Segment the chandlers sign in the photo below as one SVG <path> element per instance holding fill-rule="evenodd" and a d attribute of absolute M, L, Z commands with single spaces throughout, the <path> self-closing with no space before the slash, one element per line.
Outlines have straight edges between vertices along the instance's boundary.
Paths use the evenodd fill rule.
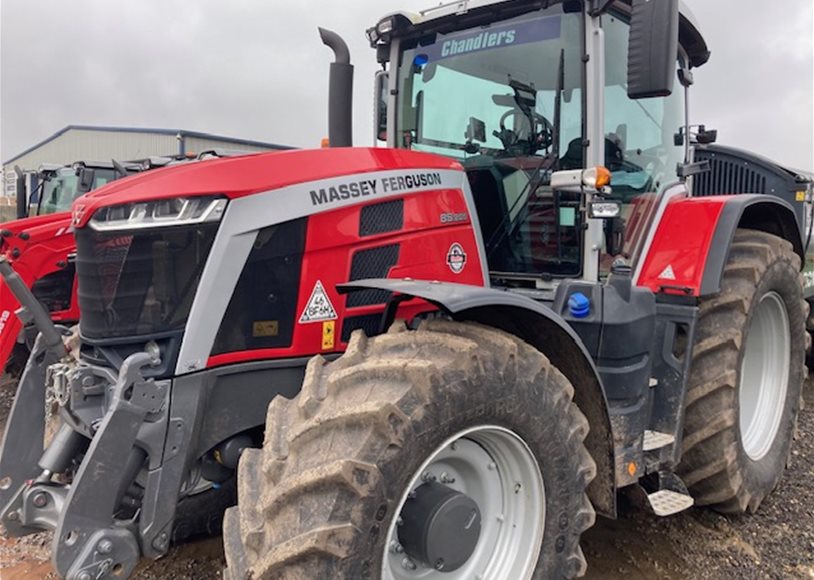
<path fill-rule="evenodd" d="M 500 26 L 470 30 L 441 37 L 434 44 L 427 47 L 422 51 L 427 57 L 429 63 L 451 57 L 497 48 L 559 38 L 561 34 L 561 16 L 549 16 L 541 18 L 537 18 Z"/>
<path fill-rule="evenodd" d="M 441 186 L 442 180 L 441 174 L 436 172 L 423 172 L 412 174 L 354 180 L 324 188 L 309 190 L 312 205 L 316 206 L 356 198 L 386 193 L 407 192 L 414 189 L 437 185 Z"/>

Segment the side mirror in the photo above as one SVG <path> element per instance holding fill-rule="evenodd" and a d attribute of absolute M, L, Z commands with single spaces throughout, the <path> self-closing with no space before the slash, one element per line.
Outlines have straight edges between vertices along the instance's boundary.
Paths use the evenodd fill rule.
<path fill-rule="evenodd" d="M 679 6 L 678 0 L 633 0 L 631 18 L 628 53 L 628 96 L 632 99 L 636 99 L 669 96 L 673 90 L 678 52 Z"/>
<path fill-rule="evenodd" d="M 16 193 L 17 197 L 16 201 L 17 213 L 17 219 L 21 219 L 28 216 L 28 192 L 27 192 L 25 175 L 19 166 L 14 165 L 14 169 L 16 176 Z"/>
<path fill-rule="evenodd" d="M 717 140 L 717 130 L 712 129 L 708 130 L 702 125 L 699 128 L 696 139 L 699 144 L 714 144 Z"/>
<path fill-rule="evenodd" d="M 374 139 L 381 141 L 387 141 L 387 112 L 389 76 L 386 71 L 378 71 L 375 76 L 374 83 L 374 122 L 375 132 Z"/>
<path fill-rule="evenodd" d="M 482 143 L 486 141 L 486 131 L 485 122 L 475 117 L 470 117 L 469 120 L 465 135 L 467 142 L 477 141 Z"/>
<path fill-rule="evenodd" d="M 80 195 L 88 192 L 92 190 L 95 176 L 95 170 L 84 167 L 79 167 L 77 170 L 78 181 L 77 186 L 77 194 Z"/>

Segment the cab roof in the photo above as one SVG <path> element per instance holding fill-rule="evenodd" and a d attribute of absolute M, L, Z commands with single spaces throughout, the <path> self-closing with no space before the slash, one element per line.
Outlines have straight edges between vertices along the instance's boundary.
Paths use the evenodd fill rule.
<path fill-rule="evenodd" d="M 378 21 L 394 16 L 408 23 L 410 28 L 428 26 L 446 20 L 464 16 L 477 11 L 485 10 L 492 7 L 498 8 L 503 7 L 514 9 L 522 8 L 516 0 L 457 0 L 437 5 L 418 12 L 399 11 L 387 14 Z M 680 10 L 679 41 L 687 52 L 693 67 L 698 67 L 709 61 L 710 53 L 699 27 L 698 22 L 694 15 L 683 0 L 680 0 Z M 615 0 L 614 4 L 623 10 L 631 5 L 632 0 Z M 539 8 L 540 2 L 526 2 L 528 9 Z M 559 3 L 564 0 L 552 0 L 551 4 Z"/>

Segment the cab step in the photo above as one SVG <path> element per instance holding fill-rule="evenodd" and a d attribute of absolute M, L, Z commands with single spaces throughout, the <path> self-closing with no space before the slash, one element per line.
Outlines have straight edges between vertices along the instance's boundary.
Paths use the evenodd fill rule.
<path fill-rule="evenodd" d="M 643 448 L 643 452 L 651 451 L 665 447 L 674 443 L 676 438 L 670 434 L 649 430 L 644 431 Z"/>
<path fill-rule="evenodd" d="M 651 473 L 640 479 L 638 484 L 630 486 L 627 490 L 627 496 L 638 508 L 650 511 L 660 517 L 666 517 L 683 511 L 693 506 L 694 501 L 680 477 L 668 469 L 664 469 Z"/>
<path fill-rule="evenodd" d="M 694 505 L 694 500 L 690 495 L 666 489 L 662 489 L 653 493 L 648 494 L 647 497 L 650 507 L 655 514 L 660 517 L 664 517 L 672 515 L 688 509 Z"/>

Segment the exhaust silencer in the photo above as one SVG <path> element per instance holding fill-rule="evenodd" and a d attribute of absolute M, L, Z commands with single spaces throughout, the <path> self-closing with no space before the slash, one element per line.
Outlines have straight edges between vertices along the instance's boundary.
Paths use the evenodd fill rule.
<path fill-rule="evenodd" d="M 330 66 L 329 88 L 328 133 L 330 147 L 352 147 L 352 104 L 353 82 L 353 67 L 350 63 L 350 57 L 347 45 L 343 39 L 336 33 L 327 29 L 319 28 L 320 36 L 324 44 L 333 50 L 335 61 Z"/>

